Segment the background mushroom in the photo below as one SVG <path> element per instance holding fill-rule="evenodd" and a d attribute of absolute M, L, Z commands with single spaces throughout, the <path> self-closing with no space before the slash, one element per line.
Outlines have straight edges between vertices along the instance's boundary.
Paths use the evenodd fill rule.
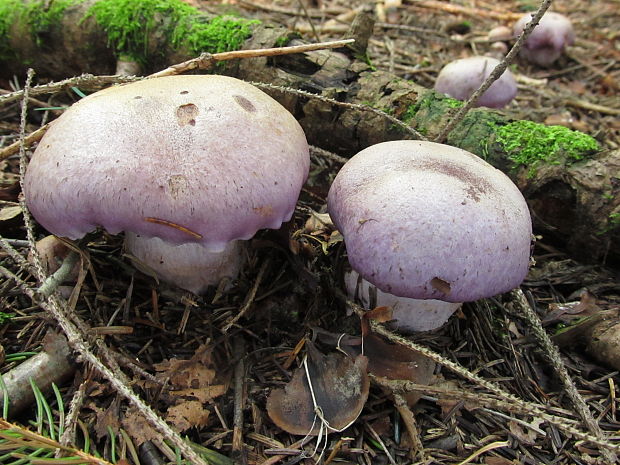
<path fill-rule="evenodd" d="M 175 76 L 147 80 L 106 89 L 81 100 L 55 121 L 39 144 L 28 167 L 24 182 L 25 201 L 38 222 L 54 234 L 76 239 L 100 226 L 113 234 L 126 231 L 128 251 L 165 280 L 198 294 L 225 276 L 235 275 L 242 254 L 238 240 L 249 239 L 261 228 L 279 228 L 281 223 L 290 219 L 309 168 L 308 146 L 301 127 L 290 113 L 265 93 L 242 81 L 224 76 Z"/>
<path fill-rule="evenodd" d="M 343 234 L 351 267 L 377 289 L 394 296 L 415 299 L 433 299 L 453 303 L 471 301 L 505 292 L 518 286 L 527 274 L 530 253 L 531 223 L 528 208 L 521 193 L 506 175 L 472 154 L 450 146 L 425 141 L 395 141 L 377 144 L 361 151 L 347 162 L 335 178 L 328 195 L 328 210 L 336 227 Z M 410 309 L 408 329 L 421 330 L 440 326 L 449 316 L 449 310 L 427 313 L 428 300 L 422 309 L 417 309 L 406 302 Z"/>
<path fill-rule="evenodd" d="M 496 58 L 481 56 L 476 56 L 453 61 L 444 66 L 437 77 L 434 87 L 436 91 L 444 93 L 457 100 L 467 100 L 480 86 L 486 80 L 493 70 L 500 62 Z M 508 104 L 517 94 L 517 84 L 511 72 L 507 69 L 482 95 L 476 105 L 494 108 L 501 108 Z"/>
<path fill-rule="evenodd" d="M 546 12 L 542 17 L 539 23 L 533 30 L 520 51 L 520 55 L 528 61 L 543 67 L 549 67 L 564 53 L 566 46 L 574 44 L 575 36 L 571 21 L 565 16 L 561 14 L 553 12 Z M 513 27 L 514 35 L 516 37 L 521 34 L 526 24 L 532 19 L 532 13 L 527 13 L 518 20 Z"/>

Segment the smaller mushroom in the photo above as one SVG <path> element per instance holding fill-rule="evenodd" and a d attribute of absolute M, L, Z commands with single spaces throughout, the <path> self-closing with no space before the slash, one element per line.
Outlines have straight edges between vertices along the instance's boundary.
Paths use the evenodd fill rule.
<path fill-rule="evenodd" d="M 553 12 L 547 12 L 543 16 L 538 24 L 526 40 L 519 54 L 526 60 L 543 67 L 549 67 L 564 53 L 566 46 L 574 44 L 575 38 L 575 34 L 570 20 L 565 16 L 561 14 Z M 517 37 L 521 34 L 526 25 L 532 19 L 532 14 L 527 13 L 516 22 L 513 29 L 514 36 Z"/>
<path fill-rule="evenodd" d="M 527 205 L 520 191 L 506 175 L 473 154 L 457 148 L 432 142 L 408 140 L 380 143 L 362 150 L 345 164 L 334 180 L 328 195 L 328 210 L 335 225 L 343 235 L 350 265 L 362 278 L 377 288 L 377 301 L 394 306 L 397 312 L 408 313 L 405 324 L 408 330 L 426 330 L 440 327 L 461 302 L 472 301 L 508 291 L 518 286 L 526 276 L 529 264 L 531 233 L 531 221 Z M 369 296 L 368 286 L 354 275 L 348 278 L 349 288 L 361 290 L 362 301 Z M 418 305 L 413 299 L 423 299 L 424 305 Z"/>
<path fill-rule="evenodd" d="M 481 56 L 476 56 L 453 61 L 446 65 L 440 72 L 434 86 L 435 90 L 446 94 L 453 98 L 460 100 L 467 100 L 482 84 L 500 62 L 496 58 Z M 477 102 L 477 106 L 484 106 L 492 108 L 501 108 L 508 104 L 517 94 L 517 84 L 511 72 L 507 69 L 483 94 Z"/>
<path fill-rule="evenodd" d="M 489 31 L 488 35 L 488 39 L 493 42 L 502 41 L 508 41 L 512 39 L 513 35 L 512 31 L 509 27 L 502 25 L 495 27 Z"/>

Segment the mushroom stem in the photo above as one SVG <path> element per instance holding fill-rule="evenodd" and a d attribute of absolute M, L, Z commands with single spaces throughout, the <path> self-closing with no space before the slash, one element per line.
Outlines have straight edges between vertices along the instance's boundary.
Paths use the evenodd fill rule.
<path fill-rule="evenodd" d="M 352 270 L 346 273 L 344 278 L 345 286 L 350 297 L 356 297 L 365 308 L 373 308 L 379 306 L 391 307 L 394 326 L 400 330 L 408 332 L 426 331 L 438 328 L 443 325 L 456 310 L 461 307 L 462 303 L 446 302 L 434 299 L 416 299 L 404 297 L 399 297 L 381 290 L 361 277 L 357 272 Z"/>
<path fill-rule="evenodd" d="M 156 276 L 162 280 L 171 283 L 196 294 L 203 294 L 209 286 L 218 285 L 223 278 L 235 279 L 242 264 L 246 241 L 237 240 L 229 242 L 224 250 L 217 252 L 211 251 L 199 243 L 189 243 L 177 245 L 165 241 L 157 237 L 149 238 L 127 232 L 125 238 L 125 248 L 130 253 L 140 262 L 136 266 L 147 274 Z"/>

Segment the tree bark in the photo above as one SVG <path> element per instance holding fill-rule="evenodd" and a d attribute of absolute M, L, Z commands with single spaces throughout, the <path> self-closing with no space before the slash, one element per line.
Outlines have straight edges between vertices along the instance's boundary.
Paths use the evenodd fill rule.
<path fill-rule="evenodd" d="M 508 174 L 523 192 L 532 211 L 536 232 L 564 247 L 575 259 L 620 264 L 620 150 L 602 151 L 594 154 L 582 153 L 585 159 L 575 162 L 559 152 L 552 163 L 517 167 L 498 139 L 497 129 L 513 121 L 502 112 L 474 108 L 450 135 L 445 143 L 473 152 Z M 226 64 L 215 71 L 246 79 L 299 89 L 342 102 L 362 104 L 382 110 L 408 123 L 432 141 L 455 112 L 452 103 L 441 95 L 389 73 L 375 70 L 367 64 L 354 58 L 351 50 L 337 50 L 268 58 L 254 58 Z M 41 76 L 59 78 L 84 73 L 103 74 L 114 72 L 117 56 L 124 51 L 112 49 L 105 31 L 87 11 L 97 0 L 87 0 L 65 10 L 57 24 L 51 24 L 42 36 L 25 32 L 26 26 L 17 20 L 0 39 L 11 43 L 16 59 L 2 64 L 6 71 L 21 74 L 30 65 Z M 411 138 L 410 134 L 376 113 L 338 106 L 322 100 L 275 90 L 266 90 L 297 116 L 311 144 L 349 157 L 370 144 L 388 140 Z M 192 57 L 186 48 L 173 47 L 165 28 L 169 27 L 165 16 L 155 18 L 153 27 L 147 31 L 145 74 Z M 270 48 L 292 35 L 282 27 L 262 23 L 252 26 L 252 34 L 243 44 L 242 49 Z"/>

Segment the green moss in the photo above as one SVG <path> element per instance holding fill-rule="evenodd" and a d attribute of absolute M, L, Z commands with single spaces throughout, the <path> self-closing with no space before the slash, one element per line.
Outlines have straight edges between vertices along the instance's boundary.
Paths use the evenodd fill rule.
<path fill-rule="evenodd" d="M 15 57 L 10 45 L 10 37 L 12 25 L 17 23 L 30 35 L 38 46 L 43 45 L 42 35 L 50 31 L 52 27 L 60 21 L 66 8 L 84 0 L 55 0 L 50 2 L 44 0 L 34 1 L 26 3 L 20 0 L 0 0 L 0 59 L 6 59 Z"/>
<path fill-rule="evenodd" d="M 551 163 L 570 163 L 582 159 L 586 156 L 595 152 L 600 149 L 598 142 L 590 136 L 580 132 L 571 130 L 562 126 L 549 126 L 529 121 L 518 121 L 496 128 L 496 140 L 502 147 L 516 166 L 523 165 L 533 167 L 542 162 Z"/>
<path fill-rule="evenodd" d="M 459 108 L 463 106 L 464 106 L 464 102 L 463 102 L 459 100 L 448 97 L 445 100 L 446 105 L 447 105 L 452 108 Z"/>
<path fill-rule="evenodd" d="M 414 105 L 409 105 L 403 113 L 401 118 L 404 123 L 408 124 L 412 123 L 411 122 L 415 117 L 419 109 L 419 105 L 417 104 L 412 104 Z"/>
<path fill-rule="evenodd" d="M 60 22 L 66 9 L 71 6 L 80 2 L 82 0 L 56 0 L 49 2 L 41 0 L 42 1 L 32 2 L 24 5 L 24 13 L 28 19 L 28 24 L 38 46 L 42 46 L 41 34 L 49 31 L 52 26 Z"/>
<path fill-rule="evenodd" d="M 288 35 L 282 35 L 284 36 L 280 36 L 275 42 L 274 46 L 277 47 L 285 47 L 290 41 L 290 39 Z"/>
<path fill-rule="evenodd" d="M 117 52 L 131 56 L 141 62 L 146 61 L 149 47 L 148 41 L 149 33 L 156 26 L 175 48 L 185 48 L 192 54 L 197 55 L 203 52 L 218 53 L 238 49 L 251 34 L 251 26 L 260 22 L 229 16 L 218 16 L 210 18 L 195 8 L 179 0 L 102 0 L 95 3 L 86 14 L 85 18 L 94 17 L 97 22 L 107 33 L 109 43 Z"/>

